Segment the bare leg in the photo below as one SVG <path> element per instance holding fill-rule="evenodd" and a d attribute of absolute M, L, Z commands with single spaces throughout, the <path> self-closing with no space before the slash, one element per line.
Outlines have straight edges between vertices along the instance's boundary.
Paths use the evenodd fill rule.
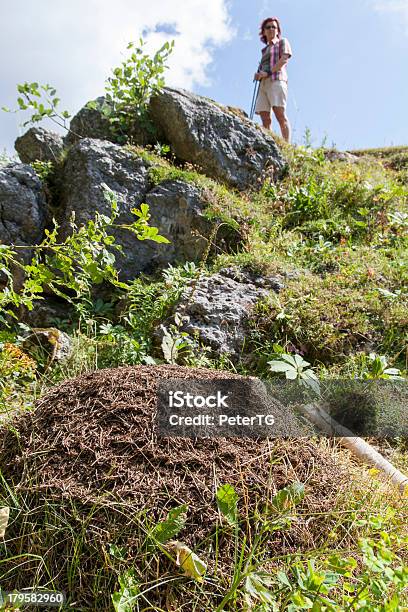
<path fill-rule="evenodd" d="M 262 111 L 258 114 L 260 114 L 263 126 L 264 127 L 268 129 L 270 129 L 271 123 L 271 117 L 270 112 L 264 111 Z"/>
<path fill-rule="evenodd" d="M 274 106 L 273 109 L 274 113 L 279 124 L 281 130 L 282 136 L 287 142 L 290 142 L 291 134 L 291 127 L 287 116 L 284 107 L 278 106 L 280 107 Z"/>

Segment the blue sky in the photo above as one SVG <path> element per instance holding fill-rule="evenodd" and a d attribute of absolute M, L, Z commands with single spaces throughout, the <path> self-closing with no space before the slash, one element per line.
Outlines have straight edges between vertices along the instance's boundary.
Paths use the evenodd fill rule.
<path fill-rule="evenodd" d="M 182 86 L 223 103 L 249 110 L 253 89 L 252 77 L 259 60 L 261 45 L 257 34 L 259 23 L 265 16 L 278 16 L 285 35 L 290 41 L 294 55 L 288 64 L 289 82 L 288 114 L 294 129 L 293 140 L 302 144 L 306 127 L 310 129 L 314 146 L 319 146 L 325 137 L 327 145 L 335 144 L 339 149 L 408 145 L 408 124 L 406 117 L 408 106 L 408 0 L 277 0 L 273 2 L 262 0 L 165 0 L 148 4 L 143 0 L 117 0 L 114 4 L 107 0 L 16 0 L 12 3 L 0 3 L 0 21 L 5 28 L 0 39 L 1 64 L 0 69 L 0 106 L 15 106 L 16 84 L 27 80 L 53 84 L 62 100 L 62 107 L 74 113 L 88 100 L 103 94 L 104 82 L 112 67 L 118 64 L 129 40 L 135 40 L 144 32 L 149 48 L 154 51 L 168 38 L 175 38 L 176 44 L 167 75 L 168 84 Z M 0 149 L 12 152 L 14 139 L 24 131 L 18 125 L 25 117 L 0 112 Z"/>
<path fill-rule="evenodd" d="M 223 103 L 233 103 L 248 110 L 252 94 L 251 73 L 258 60 L 257 26 L 261 17 L 272 15 L 280 18 L 284 34 L 292 44 L 293 56 L 288 64 L 289 82 L 288 113 L 295 131 L 294 139 L 301 143 L 306 126 L 310 128 L 314 144 L 319 145 L 326 134 L 328 144 L 335 143 L 340 148 L 374 147 L 395 144 L 408 144 L 408 1 L 379 3 L 361 0 L 276 0 L 272 2 L 232 2 L 230 12 L 231 20 L 238 28 L 238 36 L 227 46 L 217 52 L 217 63 L 214 72 L 222 66 L 222 72 L 214 78 L 210 94 Z M 205 88 L 199 87 L 199 93 L 205 93 Z"/>

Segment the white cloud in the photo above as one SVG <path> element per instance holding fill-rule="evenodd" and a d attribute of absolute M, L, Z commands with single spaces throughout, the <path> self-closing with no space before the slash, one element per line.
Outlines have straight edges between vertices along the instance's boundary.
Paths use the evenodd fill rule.
<path fill-rule="evenodd" d="M 382 13 L 394 15 L 397 19 L 398 26 L 402 26 L 408 36 L 408 0 L 368 0 L 371 5 L 377 12 Z"/>
<path fill-rule="evenodd" d="M 55 86 L 65 108 L 75 112 L 82 106 L 85 101 L 103 93 L 105 80 L 110 74 L 110 69 L 120 63 L 129 41 L 138 39 L 142 34 L 147 43 L 147 51 L 154 51 L 167 40 L 175 39 L 175 48 L 168 61 L 169 69 L 166 73 L 166 81 L 171 85 L 192 89 L 196 85 L 209 85 L 208 69 L 213 61 L 216 48 L 226 44 L 236 35 L 229 22 L 228 0 L 163 0 L 156 2 L 145 0 L 82 0 L 14 0 L 13 3 L 0 2 L 0 22 L 3 26 L 0 42 L 0 54 L 3 59 L 0 66 L 0 79 L 1 85 L 0 105 L 13 106 L 16 98 L 16 84 L 26 81 L 49 83 Z M 1 147 L 11 131 L 15 132 L 15 121 L 0 114 Z"/>

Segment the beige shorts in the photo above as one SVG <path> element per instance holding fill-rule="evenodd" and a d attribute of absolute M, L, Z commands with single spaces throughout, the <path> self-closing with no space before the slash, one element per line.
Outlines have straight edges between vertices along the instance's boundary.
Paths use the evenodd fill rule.
<path fill-rule="evenodd" d="M 261 112 L 270 112 L 273 106 L 282 107 L 286 108 L 287 96 L 287 82 L 280 80 L 272 80 L 270 77 L 261 80 L 255 108 L 255 113 L 259 114 Z"/>

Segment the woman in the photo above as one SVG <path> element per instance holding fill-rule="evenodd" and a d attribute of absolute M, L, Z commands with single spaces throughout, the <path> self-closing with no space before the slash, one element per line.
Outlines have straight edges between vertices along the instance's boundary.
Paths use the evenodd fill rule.
<path fill-rule="evenodd" d="M 253 78 L 260 81 L 260 85 L 255 108 L 255 112 L 260 115 L 264 127 L 269 129 L 271 125 L 271 110 L 273 110 L 281 130 L 282 136 L 286 141 L 290 143 L 290 125 L 286 113 L 287 89 L 287 78 L 286 65 L 292 53 L 289 41 L 281 36 L 281 30 L 279 21 L 276 17 L 265 18 L 260 27 L 260 38 L 266 45 L 262 50 L 262 56 L 258 71 Z"/>

